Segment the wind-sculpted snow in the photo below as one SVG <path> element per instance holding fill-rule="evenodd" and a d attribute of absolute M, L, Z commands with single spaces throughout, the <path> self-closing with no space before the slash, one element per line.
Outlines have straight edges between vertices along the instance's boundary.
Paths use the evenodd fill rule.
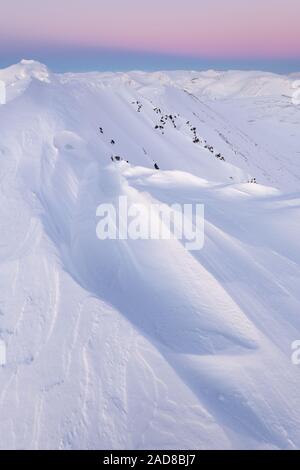
<path fill-rule="evenodd" d="M 291 449 L 300 447 L 300 370 L 291 362 L 291 345 L 300 335 L 300 254 L 299 246 L 300 210 L 298 149 L 300 112 L 283 94 L 289 93 L 291 78 L 259 73 L 173 72 L 110 74 L 78 74 L 54 75 L 39 63 L 25 61 L 1 72 L 0 77 L 19 92 L 9 92 L 10 100 L 0 107 L 0 338 L 6 345 L 6 362 L 0 369 L 0 448 L 30 449 L 229 448 Z M 205 204 L 205 246 L 199 251 L 188 251 L 182 240 L 98 240 L 96 208 L 103 203 L 117 204 L 120 196 L 126 196 L 129 204 Z"/>

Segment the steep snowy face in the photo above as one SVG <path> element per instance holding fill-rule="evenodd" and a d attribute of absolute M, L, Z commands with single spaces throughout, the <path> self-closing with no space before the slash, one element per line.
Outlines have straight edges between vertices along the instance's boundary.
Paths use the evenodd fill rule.
<path fill-rule="evenodd" d="M 294 78 L 256 72 L 190 72 L 54 74 L 35 61 L 24 61 L 0 72 L 0 80 L 6 83 L 8 99 L 0 111 L 0 447 L 33 449 L 224 448 L 300 448 L 300 377 L 291 346 L 300 338 L 300 254 L 299 245 L 300 213 L 299 109 L 291 100 Z M 119 198 L 126 198 L 127 203 L 149 209 L 160 204 L 204 204 L 205 226 L 203 249 L 190 252 L 180 239 L 100 239 L 96 236 L 98 206 L 105 203 L 118 209 Z"/>

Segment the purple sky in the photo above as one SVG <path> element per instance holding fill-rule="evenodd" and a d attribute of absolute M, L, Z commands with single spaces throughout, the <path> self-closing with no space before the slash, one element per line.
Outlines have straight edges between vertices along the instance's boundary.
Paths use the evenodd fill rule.
<path fill-rule="evenodd" d="M 4 0 L 0 0 L 0 63 L 1 56 L 7 59 L 23 55 L 30 58 L 34 55 L 60 61 L 73 57 L 73 63 L 78 51 L 78 61 L 98 51 L 112 51 L 116 58 L 124 51 L 129 52 L 129 57 L 145 55 L 150 61 L 155 62 L 155 57 L 173 57 L 176 66 L 176 57 L 187 60 L 199 58 L 209 61 L 232 61 L 236 60 L 268 62 L 275 61 L 296 61 L 300 59 L 300 0 L 131 0 Z"/>

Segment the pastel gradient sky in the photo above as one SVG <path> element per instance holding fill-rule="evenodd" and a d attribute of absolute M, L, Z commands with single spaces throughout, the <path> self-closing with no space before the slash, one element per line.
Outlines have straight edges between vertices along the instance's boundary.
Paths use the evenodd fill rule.
<path fill-rule="evenodd" d="M 103 69 L 120 70 L 141 68 L 150 70 L 166 68 L 204 68 L 213 66 L 217 68 L 257 68 L 281 71 L 300 71 L 300 0 L 105 0 L 0 0 L 0 67 L 24 58 L 35 58 L 49 65 L 55 70 L 80 70 Z"/>

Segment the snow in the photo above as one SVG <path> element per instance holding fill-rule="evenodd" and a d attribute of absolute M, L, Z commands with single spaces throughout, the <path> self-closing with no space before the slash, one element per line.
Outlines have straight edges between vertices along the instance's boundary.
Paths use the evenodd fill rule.
<path fill-rule="evenodd" d="M 0 106 L 0 342 L 7 355 L 0 368 L 0 449 L 245 449 L 291 449 L 300 448 L 300 369 L 291 362 L 292 343 L 300 337 L 300 254 L 299 245 L 300 211 L 299 108 L 291 103 L 294 77 L 257 72 L 190 72 L 54 74 L 36 61 L 25 61 L 0 71 L 0 79 L 7 84 L 7 104 Z M 123 195 L 132 203 L 205 204 L 205 244 L 201 251 L 188 251 L 180 240 L 99 240 L 96 236 L 96 207 L 101 203 L 115 203 Z M 162 129 L 154 129 L 162 117 L 173 115 L 174 123 L 167 117 Z M 200 141 L 193 144 L 193 125 Z M 110 161 L 117 154 L 125 161 Z M 255 176 L 258 185 L 247 182 Z M 225 160 L 215 157 L 220 152 Z"/>

